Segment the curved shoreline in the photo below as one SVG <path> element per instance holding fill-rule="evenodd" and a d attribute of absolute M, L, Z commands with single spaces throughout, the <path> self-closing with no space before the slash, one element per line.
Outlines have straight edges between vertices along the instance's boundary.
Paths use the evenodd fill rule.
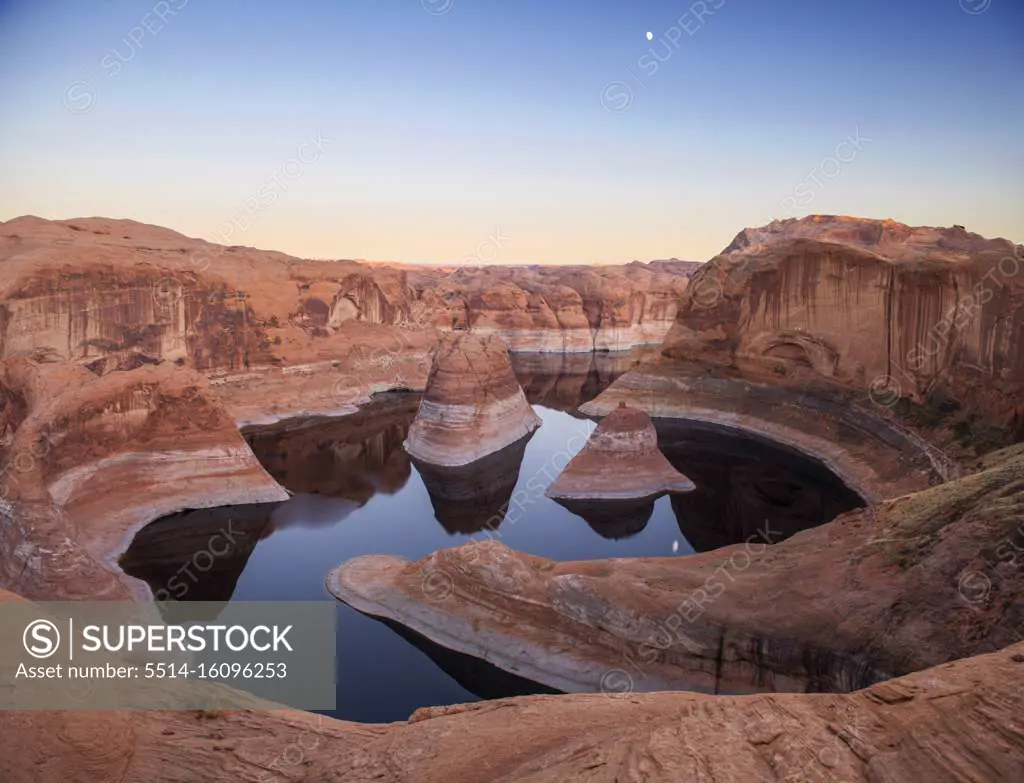
<path fill-rule="evenodd" d="M 595 399 L 579 407 L 580 412 L 590 416 L 605 416 L 623 402 L 644 411 L 654 419 L 702 422 L 750 434 L 790 448 L 824 465 L 869 503 L 874 504 L 960 475 L 953 460 L 917 435 L 865 411 L 822 398 L 812 405 L 810 392 L 758 385 L 739 379 L 712 379 L 695 376 L 675 376 L 660 368 L 647 366 L 623 375 Z M 837 441 L 836 433 L 841 427 L 859 435 L 844 444 Z M 888 459 L 888 476 L 877 468 Z"/>

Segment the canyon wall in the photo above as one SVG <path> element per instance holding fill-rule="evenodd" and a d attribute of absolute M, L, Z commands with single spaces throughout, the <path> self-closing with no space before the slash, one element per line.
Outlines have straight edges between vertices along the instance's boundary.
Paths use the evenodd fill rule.
<path fill-rule="evenodd" d="M 961 229 L 912 228 L 899 223 L 830 216 L 815 216 L 742 231 L 727 248 L 695 273 L 674 325 L 663 345 L 665 358 L 736 367 L 748 377 L 798 385 L 820 380 L 863 391 L 870 402 L 926 428 L 947 419 L 963 440 L 991 440 L 990 448 L 1024 436 L 1024 248 L 1001 239 L 989 240 Z"/>
<path fill-rule="evenodd" d="M 239 372 L 255 367 L 286 366 L 351 356 L 361 344 L 400 353 L 415 349 L 413 334 L 467 328 L 500 335 L 514 351 L 566 351 L 623 350 L 642 343 L 659 343 L 672 325 L 691 267 L 684 262 L 635 263 L 598 268 L 520 267 L 466 267 L 455 269 L 408 269 L 347 261 L 305 261 L 274 252 L 213 245 L 161 228 L 128 221 L 93 218 L 54 222 L 26 216 L 0 224 L 0 357 L 34 352 L 79 363 L 136 352 L 185 364 L 204 372 Z"/>

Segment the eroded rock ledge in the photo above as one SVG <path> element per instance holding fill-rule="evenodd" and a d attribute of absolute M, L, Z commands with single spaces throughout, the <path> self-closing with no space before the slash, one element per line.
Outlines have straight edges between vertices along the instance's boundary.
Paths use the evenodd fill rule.
<path fill-rule="evenodd" d="M 7 781 L 162 783 L 207 783 L 212 780 L 264 783 L 269 780 L 363 782 L 387 780 L 448 783 L 587 780 L 596 782 L 706 780 L 983 781 L 1020 779 L 1024 772 L 1024 732 L 1018 718 L 1024 706 L 1024 643 L 1001 651 L 951 663 L 844 695 L 771 694 L 742 697 L 713 697 L 684 693 L 535 696 L 419 710 L 405 723 L 366 726 L 288 710 L 269 712 L 0 712 L 0 735 L 8 752 L 0 754 L 0 779 Z M 0 601 L 17 598 L 0 590 Z"/>
<path fill-rule="evenodd" d="M 662 345 L 665 358 L 738 369 L 749 379 L 797 387 L 821 379 L 857 392 L 881 413 L 928 434 L 928 439 L 949 451 L 965 451 L 968 457 L 1024 439 L 1024 248 L 1003 239 L 987 239 L 959 228 L 912 227 L 893 221 L 819 215 L 743 230 L 726 249 L 695 273 L 673 328 Z"/>
<path fill-rule="evenodd" d="M 42 599 L 149 597 L 146 585 L 125 575 L 114 561 L 140 527 L 161 516 L 183 509 L 281 501 L 289 496 L 260 466 L 239 431 L 198 374 L 170 363 L 147 364 L 98 376 L 83 367 L 16 359 L 0 364 L 0 392 L 9 400 L 18 420 L 10 423 L 0 458 L 4 471 L 4 504 L 0 511 L 0 581 L 27 597 Z"/>
<path fill-rule="evenodd" d="M 609 672 L 626 671 L 637 689 L 686 688 L 711 691 L 852 689 L 879 679 L 1012 644 L 1024 628 L 1024 575 L 1004 562 L 992 566 L 992 552 L 1012 536 L 1024 515 L 1024 452 L 1016 448 L 982 471 L 924 491 L 853 512 L 773 546 L 770 527 L 745 544 L 678 559 L 646 558 L 559 564 L 512 550 L 497 541 L 464 544 L 414 563 L 391 557 L 362 557 L 343 564 L 327 578 L 330 592 L 361 611 L 397 621 L 447 647 L 483 657 L 501 668 L 566 691 L 606 688 Z M 964 595 L 965 575 L 984 574 L 986 593 Z"/>
<path fill-rule="evenodd" d="M 901 425 L 872 405 L 868 395 L 819 380 L 801 382 L 767 381 L 748 377 L 738 370 L 662 358 L 647 362 L 619 378 L 593 401 L 580 406 L 581 412 L 593 416 L 605 416 L 622 403 L 643 410 L 653 418 L 680 419 L 709 423 L 750 433 L 790 447 L 820 461 L 868 502 L 876 502 L 954 478 L 960 474 L 960 465 L 909 428 Z"/>

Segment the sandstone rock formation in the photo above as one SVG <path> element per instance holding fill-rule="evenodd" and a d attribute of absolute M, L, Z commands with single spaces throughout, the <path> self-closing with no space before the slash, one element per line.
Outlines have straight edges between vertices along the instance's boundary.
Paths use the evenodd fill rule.
<path fill-rule="evenodd" d="M 694 489 L 693 482 L 673 468 L 658 448 L 657 434 L 649 415 L 622 403 L 599 423 L 582 450 L 571 460 L 545 493 L 548 497 L 566 500 L 633 500 L 653 497 L 669 492 L 687 492 Z"/>
<path fill-rule="evenodd" d="M 84 781 L 333 780 L 794 780 L 1015 780 L 1024 777 L 1022 593 L 1024 450 L 976 456 L 1022 436 L 1020 248 L 953 229 L 913 229 L 887 221 L 816 217 L 743 232 L 687 286 L 685 261 L 603 268 L 412 270 L 346 262 L 313 262 L 241 247 L 219 247 L 130 221 L 17 219 L 0 225 L 0 469 L 0 583 L 32 598 L 148 598 L 150 591 L 115 563 L 134 531 L 152 519 L 183 508 L 280 501 L 287 495 L 254 459 L 234 422 L 266 422 L 306 413 L 351 412 L 381 390 L 424 387 L 437 332 L 470 327 L 522 349 L 568 352 L 610 349 L 659 340 L 674 320 L 662 357 L 622 376 L 584 410 L 606 416 L 621 402 L 656 415 L 697 419 L 764 434 L 817 457 L 850 483 L 870 505 L 774 545 L 785 533 L 768 525 L 747 543 L 690 557 L 555 563 L 487 542 L 438 553 L 418 565 L 380 556 L 355 560 L 334 573 L 330 589 L 363 611 L 397 620 L 441 643 L 563 690 L 603 690 L 603 694 L 527 698 L 420 710 L 405 724 L 366 726 L 292 712 L 170 713 L 0 713 L 0 780 Z M 409 462 L 393 459 L 393 433 L 346 444 L 397 486 Z M 861 690 L 848 695 L 763 694 L 743 697 L 642 692 L 672 686 L 710 691 Z M 294 477 L 290 459 L 324 443 L 313 436 L 278 465 Z M 165 573 L 173 566 L 162 546 L 143 559 Z M 185 522 L 178 545 L 204 535 Z M 316 487 L 349 491 L 321 475 Z M 212 588 L 230 589 L 230 568 Z"/>
<path fill-rule="evenodd" d="M 499 338 L 492 336 L 482 337 L 470 332 L 456 332 L 443 337 L 435 353 L 425 391 L 415 420 L 410 428 L 404 447 L 411 456 L 423 462 L 448 467 L 466 465 L 516 442 L 540 426 L 540 420 L 530 407 L 513 373 L 506 348 Z"/>
<path fill-rule="evenodd" d="M 813 216 L 798 220 L 786 220 L 741 232 L 721 254 L 696 271 L 674 327 L 664 342 L 664 356 L 704 365 L 719 364 L 739 368 L 748 377 L 800 386 L 820 379 L 856 391 L 905 424 L 943 431 L 932 440 L 974 454 L 1024 438 L 1024 248 L 1002 239 L 988 240 L 959 228 L 914 228 L 896 222 L 829 216 Z"/>
<path fill-rule="evenodd" d="M 592 267 L 491 267 L 484 269 L 457 269 L 439 282 L 434 272 L 410 271 L 410 281 L 420 308 L 435 325 L 444 328 L 471 328 L 479 333 L 492 333 L 501 337 L 512 351 L 563 353 L 624 350 L 637 345 L 660 343 L 670 327 L 692 270 L 690 266 L 633 263 L 622 266 Z"/>
<path fill-rule="evenodd" d="M 631 694 L 626 679 L 610 680 L 607 694 L 526 697 L 418 710 L 406 723 L 364 725 L 294 711 L 138 712 L 0 712 L 1 780 L 73 783 L 114 780 L 126 783 L 204 783 L 218 779 L 254 783 L 275 779 L 362 782 L 389 780 L 464 783 L 479 781 L 640 781 L 725 780 L 963 781 L 1018 780 L 1024 773 L 1024 734 L 1017 719 L 1024 704 L 1024 643 L 1001 651 L 951 663 L 844 695 L 771 694 L 738 698 L 679 693 Z M 0 591 L 0 601 L 14 598 Z"/>
<path fill-rule="evenodd" d="M 0 387 L 8 416 L 8 432 L 0 454 L 4 482 L 0 510 L 0 582 L 32 598 L 147 596 L 146 586 L 125 576 L 113 561 L 127 547 L 132 535 L 146 523 L 181 509 L 279 501 L 289 496 L 259 465 L 235 426 L 199 375 L 168 362 L 98 376 L 84 367 L 11 358 L 0 366 Z"/>
<path fill-rule="evenodd" d="M 460 783 L 480 781 L 625 781 L 728 780 L 964 781 L 1017 780 L 1024 774 L 1024 735 L 1018 719 L 1024 700 L 1024 643 L 1004 650 L 946 664 L 846 695 L 768 694 L 741 698 L 681 693 L 631 694 L 625 670 L 609 681 L 605 694 L 523 697 L 418 710 L 406 724 L 360 725 L 293 710 L 185 711 L 0 711 L 0 780 L 75 783 L 116 780 L 126 783 L 204 783 L 219 779 L 255 783 L 273 779 L 343 781 L 415 780 Z M 1 590 L 0 602 L 19 599 Z"/>
<path fill-rule="evenodd" d="M 736 368 L 716 367 L 661 358 L 624 374 L 594 400 L 579 407 L 588 416 L 606 416 L 622 403 L 643 410 L 658 420 L 679 419 L 722 427 L 757 436 L 796 450 L 820 462 L 869 503 L 920 489 L 959 475 L 959 463 L 913 430 L 888 416 L 886 409 L 873 405 L 863 392 L 805 381 L 769 381 L 759 377 L 749 377 Z"/>
<path fill-rule="evenodd" d="M 684 558 L 636 558 L 606 562 L 554 563 L 487 541 L 438 552 L 415 564 L 390 556 L 359 557 L 339 567 L 328 579 L 331 592 L 360 611 L 397 621 L 450 648 L 479 656 L 522 676 L 564 690 L 601 690 L 610 671 L 629 670 L 639 691 L 671 687 L 723 692 L 739 690 L 851 690 L 873 681 L 1013 644 L 1024 631 L 1024 574 L 1015 564 L 1013 540 L 1024 515 L 1024 449 L 1017 448 L 992 458 L 981 471 L 948 483 L 848 514 L 775 545 L 770 525 L 747 543 Z M 425 585 L 448 584 L 443 603 L 425 594 Z"/>

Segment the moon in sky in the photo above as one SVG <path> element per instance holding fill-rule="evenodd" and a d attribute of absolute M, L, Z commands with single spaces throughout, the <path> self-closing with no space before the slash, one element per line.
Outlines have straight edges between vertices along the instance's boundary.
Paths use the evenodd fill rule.
<path fill-rule="evenodd" d="M 653 39 L 653 33 L 649 31 L 645 34 L 648 41 L 654 40 Z"/>

